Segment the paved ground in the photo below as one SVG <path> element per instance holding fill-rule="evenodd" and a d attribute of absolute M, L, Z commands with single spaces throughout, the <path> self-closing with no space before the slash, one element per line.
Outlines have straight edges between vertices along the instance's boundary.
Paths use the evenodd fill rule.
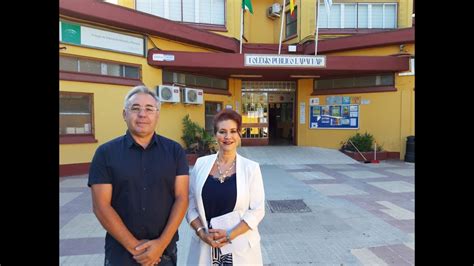
<path fill-rule="evenodd" d="M 262 237 L 262 251 L 265 265 L 414 265 L 414 164 L 397 161 L 383 161 L 379 164 L 367 164 L 356 162 L 336 150 L 308 147 L 244 147 L 239 149 L 240 154 L 260 162 L 264 180 L 267 204 L 266 214 L 259 227 Z M 103 265 L 103 249 L 105 232 L 91 211 L 90 191 L 87 187 L 87 176 L 60 178 L 60 256 L 59 260 L 61 265 Z M 188 246 L 192 232 L 184 221 L 180 227 L 179 255 L 178 264 L 185 265 Z"/>

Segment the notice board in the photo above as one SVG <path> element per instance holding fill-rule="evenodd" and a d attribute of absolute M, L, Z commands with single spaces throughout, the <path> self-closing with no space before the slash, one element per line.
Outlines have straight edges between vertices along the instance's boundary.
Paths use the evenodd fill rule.
<path fill-rule="evenodd" d="M 359 129 L 359 105 L 355 104 L 342 104 L 340 105 L 316 105 L 310 106 L 309 120 L 310 129 Z"/>

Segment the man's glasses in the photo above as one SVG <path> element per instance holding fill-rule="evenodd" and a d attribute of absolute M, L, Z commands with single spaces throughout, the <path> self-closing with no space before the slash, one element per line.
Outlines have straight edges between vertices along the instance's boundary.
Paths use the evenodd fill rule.
<path fill-rule="evenodd" d="M 133 106 L 129 108 L 130 111 L 135 114 L 139 114 L 141 110 L 144 110 L 147 115 L 151 115 L 156 113 L 158 110 L 158 108 L 157 107 L 149 106 L 143 107 L 137 106 Z"/>

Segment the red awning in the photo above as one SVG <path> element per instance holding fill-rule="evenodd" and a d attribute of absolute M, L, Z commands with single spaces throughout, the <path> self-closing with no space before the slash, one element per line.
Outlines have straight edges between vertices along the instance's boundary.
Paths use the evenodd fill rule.
<path fill-rule="evenodd" d="M 192 73 L 223 78 L 228 78 L 232 75 L 262 75 L 257 79 L 270 80 L 287 80 L 294 79 L 291 75 L 304 76 L 318 76 L 322 78 L 341 76 L 362 75 L 396 72 L 409 70 L 409 58 L 405 57 L 389 56 L 326 56 L 326 68 L 292 67 L 249 67 L 244 65 L 244 54 L 225 53 L 184 52 L 149 49 L 147 59 L 149 65 L 172 71 Z M 153 54 L 161 54 L 174 59 L 171 61 L 153 61 Z"/>

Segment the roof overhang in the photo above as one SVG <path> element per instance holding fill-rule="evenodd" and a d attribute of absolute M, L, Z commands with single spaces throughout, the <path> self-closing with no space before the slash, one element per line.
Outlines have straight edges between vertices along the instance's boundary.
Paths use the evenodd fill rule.
<path fill-rule="evenodd" d="M 222 78 L 228 78 L 236 75 L 247 76 L 244 79 L 285 80 L 290 80 L 304 77 L 313 78 L 317 76 L 320 78 L 326 78 L 340 76 L 373 74 L 405 71 L 409 69 L 409 57 L 385 56 L 326 56 L 326 68 L 290 67 L 250 67 L 244 65 L 244 54 L 224 53 L 180 52 L 176 51 L 166 51 L 151 49 L 148 52 L 147 60 L 149 65 L 172 71 L 191 73 Z M 173 61 L 153 61 L 153 54 L 164 54 L 170 57 L 174 57 Z"/>
<path fill-rule="evenodd" d="M 331 39 L 323 40 L 318 42 L 318 54 L 323 53 L 353 50 L 384 46 L 399 44 L 415 43 L 415 30 L 414 26 L 409 28 L 397 29 L 390 31 L 377 32 Z M 305 44 L 302 50 L 304 54 L 314 54 L 315 48 L 314 40 Z"/>
<path fill-rule="evenodd" d="M 98 0 L 60 0 L 59 5 L 59 11 L 61 15 L 88 21 L 94 23 L 104 24 L 143 34 L 148 34 L 161 37 L 168 39 L 195 45 L 202 47 L 224 52 L 239 52 L 239 44 L 236 39 L 224 36 L 214 33 L 197 29 L 193 27 L 166 19 L 148 14 L 128 8 Z"/>
<path fill-rule="evenodd" d="M 324 54 L 334 52 L 353 50 L 393 45 L 414 43 L 415 39 L 415 28 L 411 26 L 411 28 L 397 29 L 371 33 L 321 40 L 318 41 L 318 54 Z M 264 54 L 269 53 L 276 54 L 279 49 L 278 44 L 247 43 L 242 45 L 244 53 L 255 53 Z M 309 41 L 303 44 L 292 44 L 297 46 L 297 50 L 294 54 L 314 55 L 315 45 L 314 41 Z M 281 54 L 293 54 L 288 51 L 288 44 L 282 44 L 281 49 Z"/>

